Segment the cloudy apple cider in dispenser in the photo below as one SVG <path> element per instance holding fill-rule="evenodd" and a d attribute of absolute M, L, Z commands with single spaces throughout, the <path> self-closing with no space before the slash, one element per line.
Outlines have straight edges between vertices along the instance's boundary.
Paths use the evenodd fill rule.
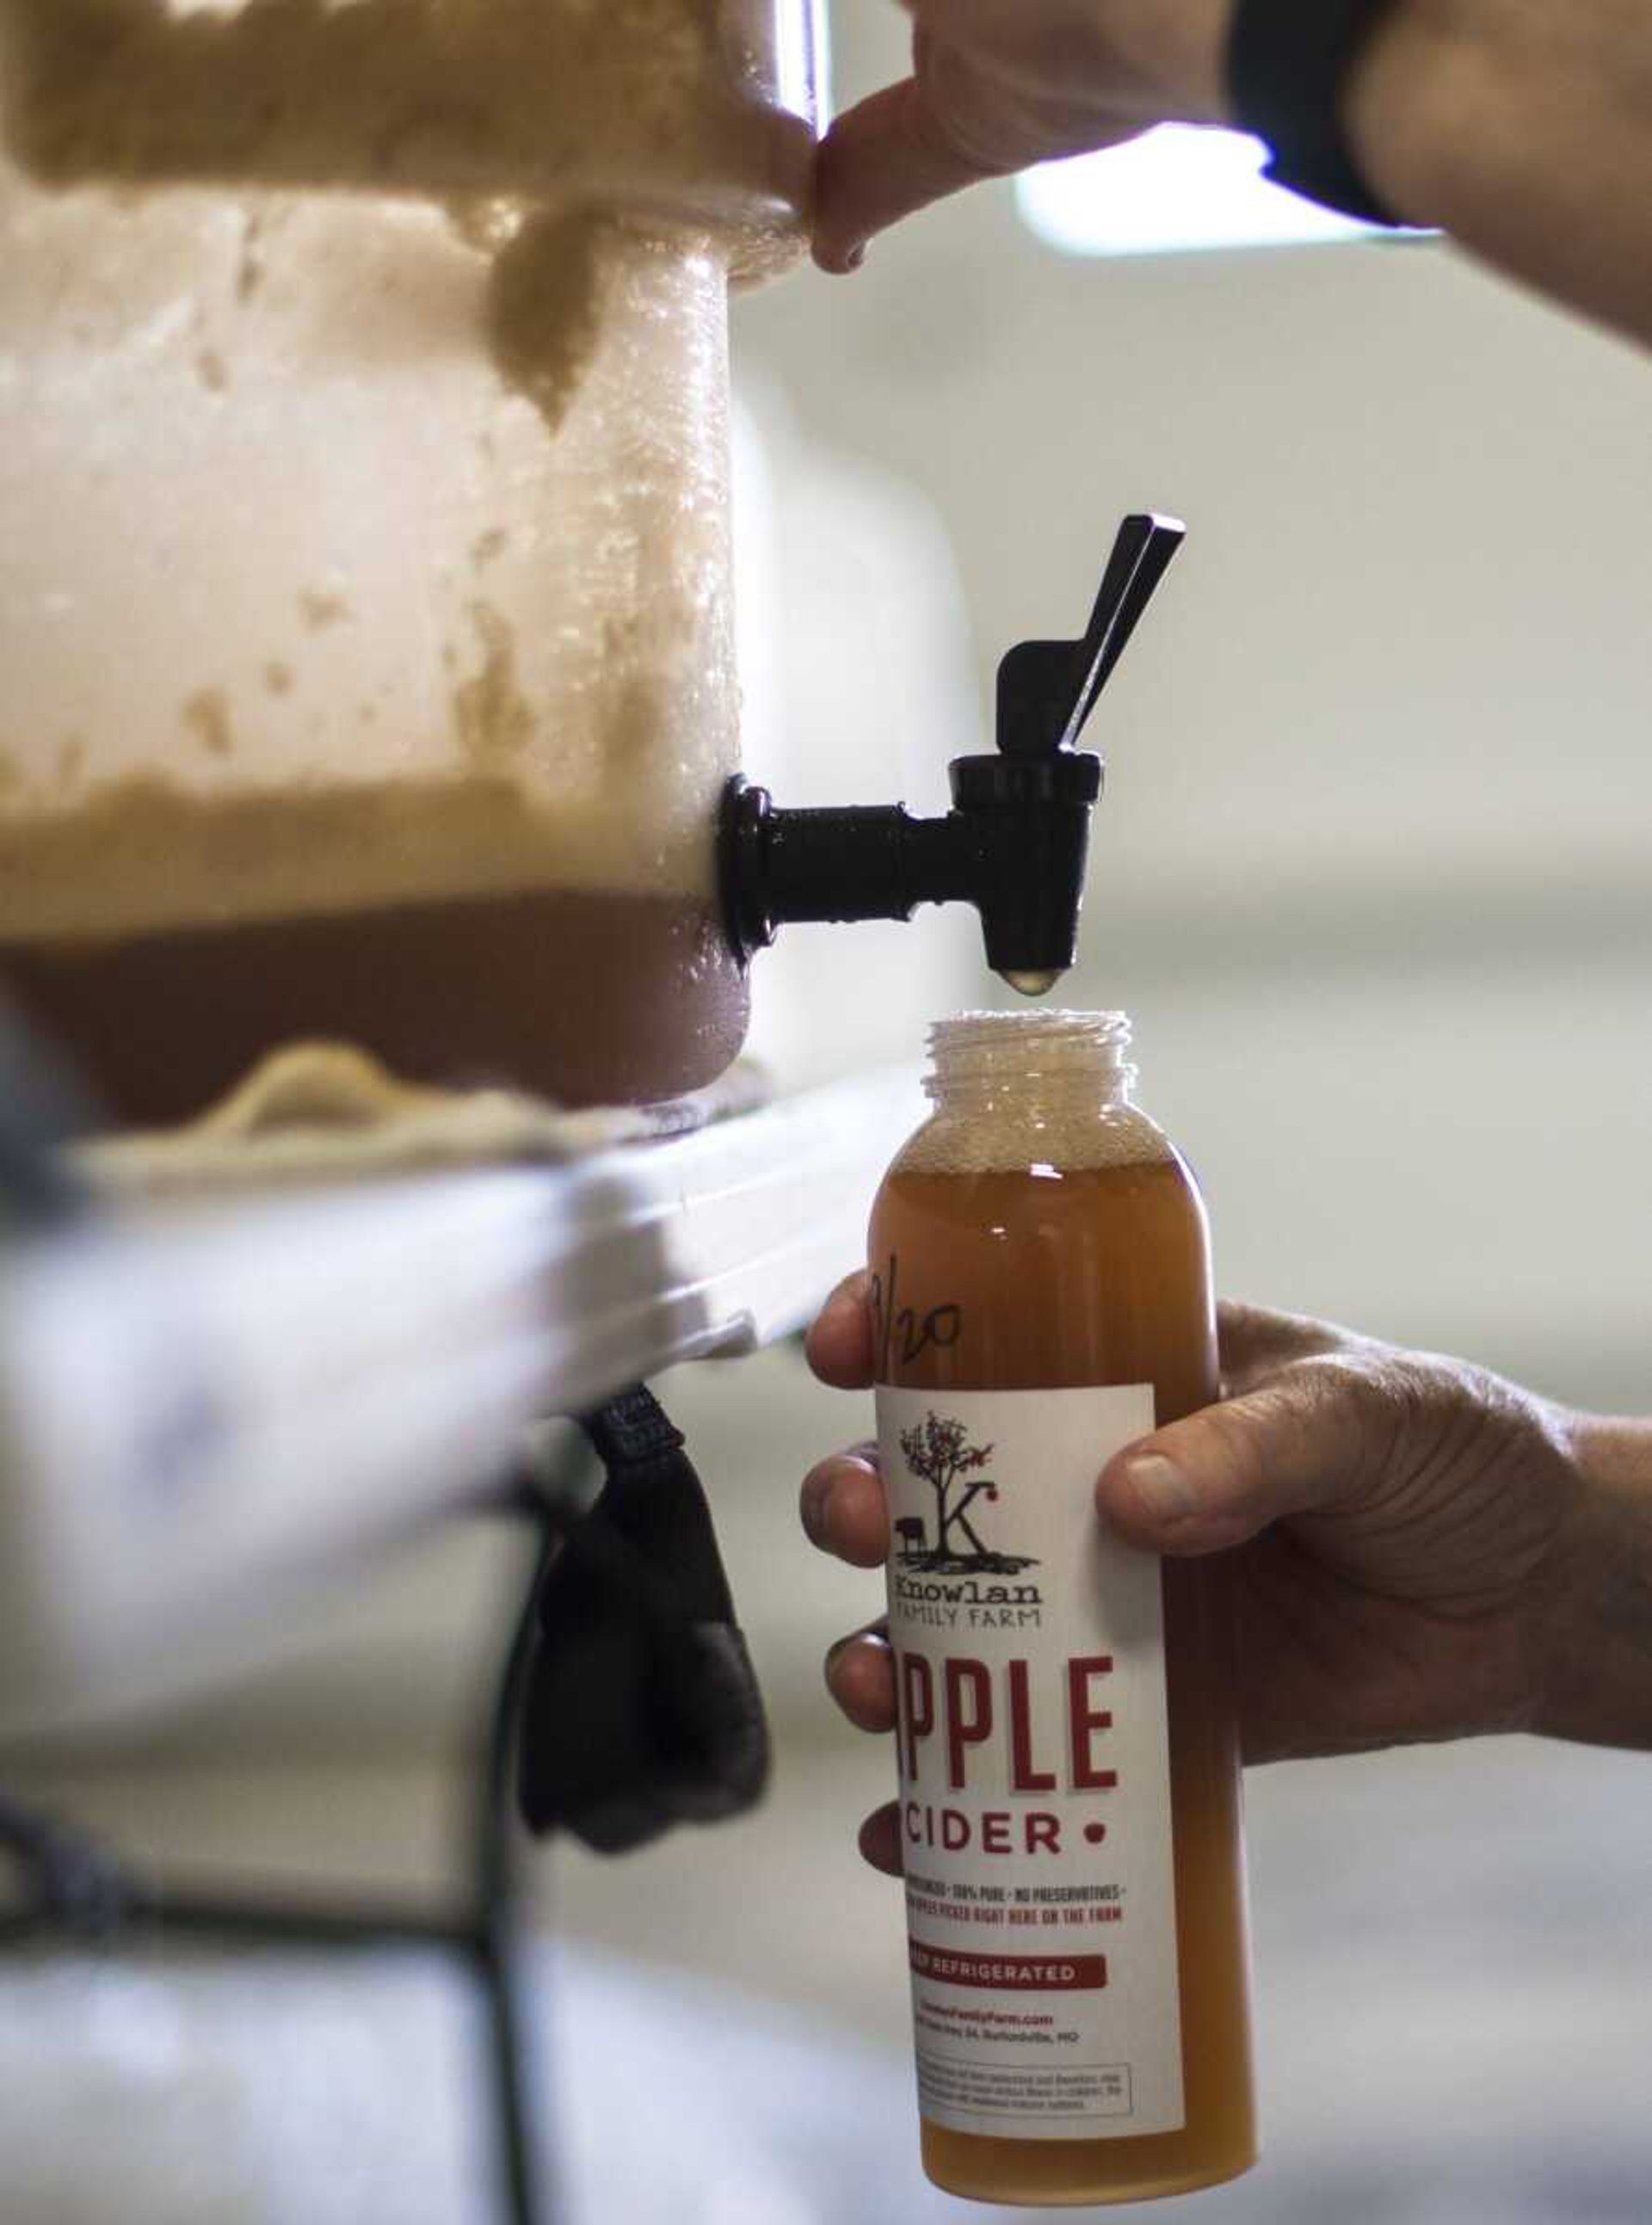
<path fill-rule="evenodd" d="M 1112 1453 L 1217 1395 L 1207 1225 L 1193 1178 L 1163 1133 L 1133 1105 L 1123 1016 L 1043 1013 L 964 1017 L 934 1030 L 930 1119 L 899 1154 L 879 1194 L 871 1226 L 881 1453 L 890 1505 L 889 1630 L 897 1691 L 900 1805 L 923 2156 L 931 2179 L 958 2194 L 1004 2203 L 1093 2203 L 1185 2192 L 1236 2177 L 1255 2160 L 1243 1857 L 1229 1598 L 1221 1563 L 1161 1563 L 1110 1536 L 1096 1507 L 1095 1480 Z"/>

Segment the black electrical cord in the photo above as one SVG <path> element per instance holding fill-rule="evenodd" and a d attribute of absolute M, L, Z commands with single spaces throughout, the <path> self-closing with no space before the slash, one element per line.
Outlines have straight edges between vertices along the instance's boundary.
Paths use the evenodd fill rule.
<path fill-rule="evenodd" d="M 555 2225 L 558 2209 L 545 2139 L 535 2134 L 539 2113 L 518 1975 L 522 1922 L 521 1884 L 514 1856 L 516 1753 L 522 1702 L 537 1639 L 537 1604 L 562 1533 L 556 1502 L 567 1485 L 563 1478 L 550 1493 L 527 1483 L 509 1498 L 507 1510 L 530 1521 L 538 1537 L 535 1566 L 499 1680 L 478 1776 L 468 1854 L 471 1890 L 466 1906 L 446 1915 L 367 1905 L 315 1905 L 180 1892 L 144 1879 L 91 1839 L 10 1795 L 0 1792 L 0 1856 L 9 1856 L 20 1887 L 10 1907 L 0 1911 L 0 1952 L 64 1944 L 104 1949 L 136 1941 L 151 1944 L 187 1938 L 224 1945 L 333 1949 L 389 1944 L 438 1947 L 459 1953 L 475 1972 L 483 1991 L 499 2169 L 500 2215 L 508 2225 Z"/>
<path fill-rule="evenodd" d="M 535 1563 L 500 1674 L 476 1781 L 467 1854 L 470 1890 L 465 1906 L 450 1913 L 180 1892 L 142 1876 L 91 1840 L 11 1797 L 0 1794 L 0 1855 L 9 1854 L 22 1890 L 0 1918 L 0 1950 L 59 1943 L 95 1947 L 192 1938 L 225 1945 L 339 1949 L 387 1944 L 439 1946 L 459 1954 L 476 1974 L 484 2001 L 502 2217 L 510 2225 L 553 2225 L 560 2207 L 541 2115 L 520 1974 L 524 1911 L 516 1821 L 524 1761 L 541 1804 L 569 1766 L 618 1744 L 619 1793 L 604 1779 L 600 1797 L 642 1820 L 608 1847 L 616 1852 L 680 1821 L 704 1822 L 742 1812 L 761 1792 L 769 1756 L 762 1704 L 737 1628 L 702 1491 L 675 1429 L 641 1387 L 611 1402 L 564 1443 L 526 1462 L 499 1510 L 528 1523 L 536 1537 Z M 585 1489 L 594 1455 L 606 1479 L 594 1505 Z M 646 1721 L 649 1736 L 621 1737 L 633 1708 Z M 589 1661 L 582 1646 L 592 1632 L 612 1642 Z M 535 1984 L 535 2025 L 545 2030 L 543 1983 Z M 546 1683 L 547 1658 L 567 1675 Z M 569 1655 L 563 1613 L 576 1629 Z"/>
<path fill-rule="evenodd" d="M 547 1577 L 561 1546 L 562 1526 L 554 1506 L 529 1491 L 522 1500 L 540 1534 L 535 1565 L 510 1648 L 491 1724 L 472 1858 L 477 1923 L 473 1949 L 483 1983 L 493 2070 L 492 2088 L 507 2215 L 513 2225 L 550 2225 L 559 2203 L 550 2182 L 550 2159 L 535 2141 L 535 2108 L 519 1976 L 522 1894 L 516 1860 L 517 1747 L 538 1639 L 538 1606 Z M 542 1981 L 537 1990 L 540 2031 L 549 2029 Z"/>

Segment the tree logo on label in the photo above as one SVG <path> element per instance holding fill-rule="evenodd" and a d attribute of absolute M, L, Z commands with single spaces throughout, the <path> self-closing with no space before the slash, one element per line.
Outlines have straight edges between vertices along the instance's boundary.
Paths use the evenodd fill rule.
<path fill-rule="evenodd" d="M 950 1574 L 1016 1574 L 1037 1563 L 1031 1558 L 1000 1553 L 983 1543 L 969 1516 L 978 1502 L 995 1506 L 1001 1498 L 998 1481 L 981 1473 L 993 1456 L 994 1446 L 971 1444 L 967 1426 L 958 1419 L 941 1417 L 932 1410 L 922 1422 L 901 1431 L 900 1446 L 909 1472 L 929 1487 L 935 1500 L 936 1530 L 932 1546 L 927 1522 L 917 1516 L 900 1519 L 895 1524 L 900 1566 L 908 1569 Z"/>

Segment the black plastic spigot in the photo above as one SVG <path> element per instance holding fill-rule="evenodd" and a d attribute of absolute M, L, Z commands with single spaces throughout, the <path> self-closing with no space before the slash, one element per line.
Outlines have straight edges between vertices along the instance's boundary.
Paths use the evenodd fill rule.
<path fill-rule="evenodd" d="M 736 779 L 725 795 L 720 845 L 720 884 L 728 940 L 743 962 L 772 942 L 785 922 L 909 918 L 920 903 L 969 901 L 980 911 L 989 966 L 1026 995 L 1046 994 L 1074 963 L 1092 812 L 1103 788 L 1103 761 L 1073 746 L 1186 532 L 1174 519 L 1134 515 L 1120 529 L 1087 631 L 1080 641 L 1023 643 L 1006 654 L 997 675 L 997 753 L 960 758 L 950 766 L 953 809 L 944 820 L 915 820 L 902 806 L 808 810 L 777 810 L 766 791 Z"/>

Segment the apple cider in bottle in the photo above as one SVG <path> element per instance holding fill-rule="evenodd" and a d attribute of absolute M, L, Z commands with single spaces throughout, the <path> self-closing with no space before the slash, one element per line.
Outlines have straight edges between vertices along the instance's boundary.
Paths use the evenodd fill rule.
<path fill-rule="evenodd" d="M 1094 2204 L 1179 2194 L 1236 2177 L 1256 2160 L 1231 1610 L 1222 1561 L 1161 1562 L 1111 1537 L 1096 1506 L 1095 1481 L 1113 1453 L 1218 1395 L 1207 1227 L 1193 1179 L 1164 1134 L 1132 1104 L 1129 1023 L 1120 1015 L 968 1016 L 935 1029 L 928 1090 L 936 1110 L 894 1162 L 870 1225 L 881 1452 L 893 1524 L 888 1600 L 898 1706 L 900 1805 L 923 2159 L 930 2178 L 956 2194 L 1004 2203 Z"/>

